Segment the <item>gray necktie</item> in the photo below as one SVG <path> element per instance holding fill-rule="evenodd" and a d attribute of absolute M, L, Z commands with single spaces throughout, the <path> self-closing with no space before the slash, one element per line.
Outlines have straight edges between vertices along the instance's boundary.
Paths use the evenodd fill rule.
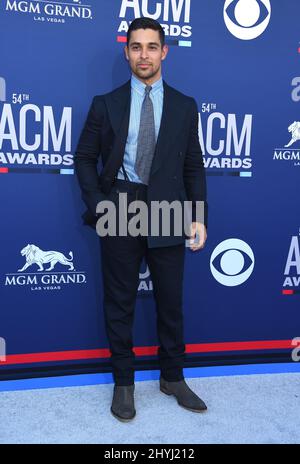
<path fill-rule="evenodd" d="M 140 123 L 137 146 L 137 149 L 135 165 L 135 170 L 142 182 L 148 184 L 153 156 L 154 156 L 156 142 L 155 129 L 154 114 L 153 105 L 149 94 L 152 88 L 152 87 L 147 85 L 145 89 L 145 97 L 142 105 Z"/>

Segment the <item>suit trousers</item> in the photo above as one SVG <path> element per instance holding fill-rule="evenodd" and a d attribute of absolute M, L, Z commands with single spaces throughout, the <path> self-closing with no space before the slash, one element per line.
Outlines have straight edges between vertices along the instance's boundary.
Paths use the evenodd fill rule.
<path fill-rule="evenodd" d="M 156 309 L 156 318 L 157 334 L 159 342 L 158 353 L 158 359 L 162 377 L 169 381 L 176 381 L 184 379 L 183 368 L 185 352 L 182 302 L 183 294 L 183 280 L 185 249 L 185 244 L 163 247 L 148 248 L 147 236 L 121 236 L 117 234 L 116 236 L 100 236 L 102 276 L 103 280 L 103 306 L 106 332 L 111 353 L 111 359 L 112 371 L 115 385 L 134 385 L 134 366 L 135 354 L 133 350 L 133 339 L 132 335 L 135 307 L 139 283 L 139 273 L 141 264 L 144 257 L 149 269 L 153 286 L 153 291 Z M 137 183 L 126 180 L 116 179 L 108 198 L 114 202 L 118 213 L 119 193 L 126 192 L 128 204 L 135 199 L 147 201 L 147 188 L 145 184 Z M 131 217 L 135 213 L 128 213 L 128 222 Z"/>

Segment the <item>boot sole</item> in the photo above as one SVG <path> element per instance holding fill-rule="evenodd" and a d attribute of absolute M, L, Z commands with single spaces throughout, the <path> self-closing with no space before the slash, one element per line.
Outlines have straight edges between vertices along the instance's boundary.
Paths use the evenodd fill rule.
<path fill-rule="evenodd" d="M 113 416 L 122 422 L 128 422 L 132 420 L 136 415 L 136 411 L 134 414 L 131 418 L 124 418 L 116 414 L 112 409 L 112 407 L 110 410 Z"/>
<path fill-rule="evenodd" d="M 165 389 L 163 388 L 165 387 L 160 386 L 160 391 L 164 393 L 169 396 L 175 396 L 176 399 L 178 404 L 185 409 L 195 412 L 200 413 L 207 411 L 207 407 L 206 409 L 198 409 L 190 408 L 181 404 L 176 396 L 172 393 Z"/>

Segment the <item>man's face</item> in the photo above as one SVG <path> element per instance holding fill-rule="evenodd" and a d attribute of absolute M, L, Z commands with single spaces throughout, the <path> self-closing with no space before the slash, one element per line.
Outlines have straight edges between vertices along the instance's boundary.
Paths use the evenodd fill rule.
<path fill-rule="evenodd" d="M 159 32 L 151 29 L 138 29 L 131 32 L 130 43 L 125 46 L 125 53 L 132 71 L 139 79 L 144 81 L 149 84 L 153 81 L 157 80 L 161 75 L 161 63 L 166 57 L 168 50 L 168 46 L 166 45 L 162 48 L 159 36 Z"/>

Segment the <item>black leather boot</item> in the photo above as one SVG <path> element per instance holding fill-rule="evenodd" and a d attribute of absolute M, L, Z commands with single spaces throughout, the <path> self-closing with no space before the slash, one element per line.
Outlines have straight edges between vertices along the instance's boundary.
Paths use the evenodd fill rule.
<path fill-rule="evenodd" d="M 185 408 L 195 412 L 202 412 L 207 410 L 207 406 L 190 388 L 186 383 L 184 379 L 179 381 L 173 381 L 169 382 L 160 377 L 160 390 L 164 393 L 168 395 L 174 395 L 176 398 L 179 405 Z"/>
<path fill-rule="evenodd" d="M 135 384 L 127 386 L 119 386 L 115 385 L 114 388 L 113 398 L 111 407 L 111 411 L 114 416 L 121 421 L 127 422 L 133 419 L 136 415 L 136 411 L 134 405 L 134 394 Z"/>

